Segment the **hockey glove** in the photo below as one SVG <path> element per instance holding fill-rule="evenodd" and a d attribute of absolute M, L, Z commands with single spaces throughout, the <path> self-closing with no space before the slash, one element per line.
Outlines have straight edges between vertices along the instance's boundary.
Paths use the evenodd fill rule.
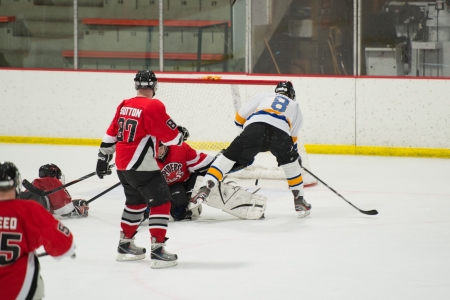
<path fill-rule="evenodd" d="M 113 155 L 111 154 L 104 154 L 100 152 L 98 154 L 98 158 L 96 170 L 97 176 L 101 179 L 103 179 L 103 176 L 108 175 L 110 175 L 112 172 L 110 168 L 109 167 L 109 163 L 112 159 Z"/>
<path fill-rule="evenodd" d="M 72 202 L 74 206 L 73 216 L 82 217 L 87 217 L 88 215 L 89 208 L 88 204 L 86 200 L 73 200 Z"/>
<path fill-rule="evenodd" d="M 177 126 L 178 130 L 182 135 L 182 140 L 185 141 L 190 137 L 189 131 L 185 127 L 181 126 Z"/>

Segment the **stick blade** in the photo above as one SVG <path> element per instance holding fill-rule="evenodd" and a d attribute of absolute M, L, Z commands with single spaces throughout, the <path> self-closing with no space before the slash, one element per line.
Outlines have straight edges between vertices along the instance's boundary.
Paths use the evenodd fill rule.
<path fill-rule="evenodd" d="M 368 215 L 377 215 L 378 213 L 378 211 L 377 210 L 373 210 L 367 211 L 360 210 L 360 212 Z"/>

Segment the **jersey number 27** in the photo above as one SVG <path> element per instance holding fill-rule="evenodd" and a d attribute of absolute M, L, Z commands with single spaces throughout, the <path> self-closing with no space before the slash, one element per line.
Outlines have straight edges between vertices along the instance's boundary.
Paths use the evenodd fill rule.
<path fill-rule="evenodd" d="M 117 140 L 121 142 L 124 141 L 125 136 L 125 132 L 128 132 L 128 137 L 127 142 L 133 142 L 135 137 L 136 131 L 138 125 L 138 121 L 137 120 L 122 118 L 124 117 L 120 117 L 118 120 L 118 129 Z"/>

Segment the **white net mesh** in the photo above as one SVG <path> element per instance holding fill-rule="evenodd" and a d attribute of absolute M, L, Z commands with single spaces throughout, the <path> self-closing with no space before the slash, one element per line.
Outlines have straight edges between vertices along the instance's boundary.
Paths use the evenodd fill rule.
<path fill-rule="evenodd" d="M 243 104 L 257 94 L 270 92 L 274 91 L 277 81 L 221 80 L 214 81 L 210 80 L 171 78 L 159 78 L 158 87 L 155 98 L 160 99 L 165 105 L 168 113 L 178 125 L 186 127 L 189 131 L 190 137 L 187 143 L 194 148 L 211 154 L 215 154 L 227 147 L 230 143 L 239 133 L 234 121 L 236 110 Z M 244 170 L 232 174 L 233 177 L 263 179 L 286 179 L 283 170 L 278 167 L 274 156 L 268 152 L 258 154 L 253 165 Z M 306 168 L 310 169 L 309 161 L 300 137 L 298 143 L 303 164 Z M 315 179 L 303 172 L 304 182 L 307 185 L 316 183 Z"/>

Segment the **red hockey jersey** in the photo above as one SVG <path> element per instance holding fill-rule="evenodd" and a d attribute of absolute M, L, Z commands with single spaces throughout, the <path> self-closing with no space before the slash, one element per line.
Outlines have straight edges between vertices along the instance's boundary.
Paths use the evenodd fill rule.
<path fill-rule="evenodd" d="M 59 258 L 73 255 L 75 246 L 73 241 L 73 237 L 69 229 L 57 220 L 38 203 L 33 201 L 15 200 L 0 200 L 0 298 L 3 300 L 26 299 L 34 294 L 36 288 L 37 276 L 39 269 L 39 263 L 34 251 L 42 245 L 46 251 L 49 255 Z"/>
<path fill-rule="evenodd" d="M 158 165 L 160 168 L 164 177 L 169 185 L 179 182 L 183 182 L 189 179 L 190 175 L 194 172 L 206 167 L 214 160 L 214 156 L 209 155 L 201 152 L 198 152 L 187 144 L 183 142 L 181 146 L 171 147 L 168 148 L 168 152 L 164 161 L 157 160 Z"/>
<path fill-rule="evenodd" d="M 49 200 L 50 208 L 50 212 L 53 214 L 61 215 L 69 213 L 74 209 L 71 196 L 66 189 L 63 189 L 58 191 L 47 196 Z M 57 188 L 62 185 L 61 181 L 56 178 L 50 177 L 46 177 L 40 178 L 35 179 L 32 183 L 35 187 L 45 191 L 49 191 Z"/>
<path fill-rule="evenodd" d="M 182 140 L 176 124 L 166 112 L 164 104 L 159 100 L 155 98 L 151 99 L 141 96 L 137 96 L 123 101 L 118 107 L 114 118 L 104 137 L 100 147 L 100 151 L 105 154 L 112 154 L 116 150 L 116 156 L 115 161 L 117 170 L 126 170 L 149 171 L 158 170 L 155 158 L 157 154 L 157 141 L 160 140 L 166 145 L 179 145 Z"/>

